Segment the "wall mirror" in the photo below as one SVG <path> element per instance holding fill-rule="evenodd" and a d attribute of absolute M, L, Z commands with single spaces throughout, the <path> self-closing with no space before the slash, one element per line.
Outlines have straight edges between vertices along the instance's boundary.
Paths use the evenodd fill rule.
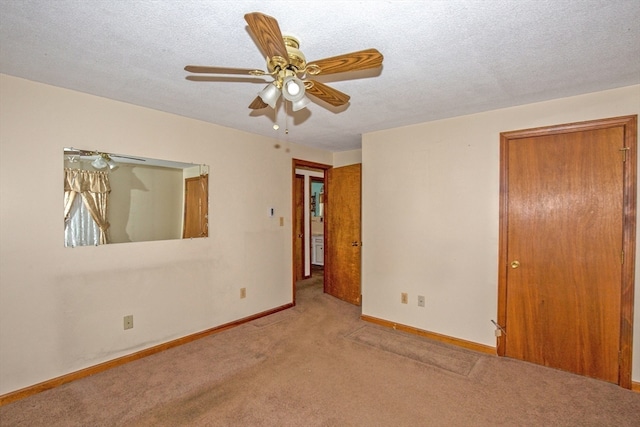
<path fill-rule="evenodd" d="M 324 178 L 310 177 L 310 202 L 311 224 L 311 234 L 315 236 L 324 235 L 324 225 L 323 221 L 324 211 Z"/>
<path fill-rule="evenodd" d="M 208 237 L 208 177 L 209 169 L 207 165 L 169 161 L 90 150 L 71 148 L 64 148 L 64 242 L 66 247 L 204 237 Z"/>
<path fill-rule="evenodd" d="M 322 179 L 312 178 L 311 181 L 311 191 L 310 195 L 311 201 L 310 200 L 311 205 L 310 208 L 312 217 L 316 217 L 320 218 L 323 217 L 324 195 L 324 182 Z"/>

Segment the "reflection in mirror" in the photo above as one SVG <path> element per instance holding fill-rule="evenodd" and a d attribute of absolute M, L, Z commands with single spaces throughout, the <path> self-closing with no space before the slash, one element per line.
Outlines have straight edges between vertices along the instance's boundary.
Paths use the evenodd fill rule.
<path fill-rule="evenodd" d="M 324 234 L 323 213 L 324 215 L 324 178 L 310 177 L 311 181 L 310 196 L 311 230 L 311 234 L 314 236 L 319 236 Z"/>
<path fill-rule="evenodd" d="M 311 181 L 311 211 L 313 217 L 323 217 L 324 193 L 324 183 L 322 179 L 312 178 Z"/>
<path fill-rule="evenodd" d="M 72 148 L 64 148 L 64 200 L 65 246 L 71 247 L 104 244 L 201 237 L 208 237 L 208 167 L 204 165 L 176 162 Z"/>

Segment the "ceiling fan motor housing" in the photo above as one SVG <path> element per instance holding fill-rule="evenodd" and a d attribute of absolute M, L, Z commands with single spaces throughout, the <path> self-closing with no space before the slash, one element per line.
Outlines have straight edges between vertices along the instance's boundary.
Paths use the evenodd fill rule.
<path fill-rule="evenodd" d="M 288 65 L 285 65 L 287 61 L 278 56 L 268 58 L 267 67 L 270 72 L 274 72 L 279 68 L 281 69 L 285 67 L 297 74 L 306 69 L 306 59 L 303 53 L 299 49 L 300 44 L 298 39 L 289 35 L 283 35 L 283 40 L 288 54 Z"/>

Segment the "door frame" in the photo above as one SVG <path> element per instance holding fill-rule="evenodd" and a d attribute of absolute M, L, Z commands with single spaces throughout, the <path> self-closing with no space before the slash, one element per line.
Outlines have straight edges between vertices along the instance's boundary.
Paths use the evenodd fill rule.
<path fill-rule="evenodd" d="M 294 239 L 293 242 L 293 251 L 294 281 L 303 280 L 309 277 L 305 273 L 305 261 L 307 249 L 304 244 L 304 232 L 305 228 L 304 219 L 304 202 L 305 188 L 304 184 L 305 180 L 305 176 L 297 173 L 294 175 L 293 196 L 293 211 L 292 222 Z M 301 206 L 299 206 L 300 198 L 302 199 Z M 298 216 L 302 210 L 301 218 Z"/>
<path fill-rule="evenodd" d="M 512 140 L 541 136 L 576 132 L 622 126 L 624 130 L 624 147 L 630 148 L 624 152 L 626 165 L 623 174 L 623 234 L 622 238 L 623 254 L 622 280 L 621 287 L 619 361 L 618 385 L 631 390 L 632 384 L 631 376 L 632 356 L 635 266 L 636 206 L 637 184 L 637 115 L 633 115 L 565 124 L 500 133 L 500 181 L 498 291 L 498 325 L 505 325 L 506 319 L 507 287 L 507 272 L 509 267 L 507 257 L 508 219 L 508 143 Z M 505 341 L 497 337 L 497 354 L 505 357 L 506 349 Z"/>
<path fill-rule="evenodd" d="M 292 199 L 292 221 L 296 221 L 295 198 L 295 183 L 296 169 L 322 170 L 324 173 L 323 184 L 324 182 L 325 198 L 327 195 L 326 172 L 333 167 L 332 165 L 314 162 L 300 159 L 292 158 L 292 176 L 291 181 L 292 191 L 291 195 Z M 292 249 L 292 301 L 293 305 L 296 305 L 296 301 L 295 254 Z M 295 249 L 295 239 L 297 238 L 294 227 L 292 227 L 291 244 L 293 249 Z M 325 272 L 330 266 L 325 262 L 324 266 Z M 324 246 L 326 251 L 328 243 L 325 238 Z M 305 205 L 305 209 L 309 208 Z M 324 281 L 323 283 L 323 290 L 324 288 Z M 326 226 L 326 220 L 325 222 L 325 228 Z"/>

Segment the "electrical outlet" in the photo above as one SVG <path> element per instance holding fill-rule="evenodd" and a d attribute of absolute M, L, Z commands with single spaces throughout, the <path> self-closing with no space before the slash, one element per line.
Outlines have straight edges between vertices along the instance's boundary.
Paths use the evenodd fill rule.
<path fill-rule="evenodd" d="M 133 315 L 126 315 L 128 316 L 124 316 L 123 323 L 124 321 L 124 328 L 125 330 L 134 328 L 133 327 Z"/>
<path fill-rule="evenodd" d="M 421 307 L 425 307 L 425 296 L 418 296 L 418 306 Z"/>
<path fill-rule="evenodd" d="M 408 294 L 406 293 L 401 293 L 401 303 L 404 304 L 408 304 Z"/>
<path fill-rule="evenodd" d="M 242 299 L 246 298 L 246 288 L 241 288 L 240 291 L 240 298 Z"/>

